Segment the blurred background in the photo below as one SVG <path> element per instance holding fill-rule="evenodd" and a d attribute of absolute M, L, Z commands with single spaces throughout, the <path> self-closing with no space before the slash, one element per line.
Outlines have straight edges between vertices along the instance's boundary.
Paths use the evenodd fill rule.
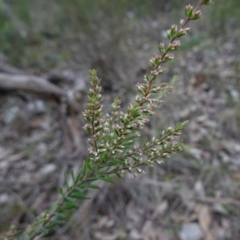
<path fill-rule="evenodd" d="M 198 0 L 181 1 L 173 0 L 166 1 L 152 0 L 71 0 L 40 0 L 0 0 L 0 123 L 1 127 L 0 142 L 0 240 L 12 223 L 22 230 L 40 213 L 58 198 L 57 186 L 64 183 L 63 173 L 72 168 L 77 171 L 87 155 L 86 136 L 82 129 L 84 122 L 81 116 L 86 100 L 86 94 L 88 87 L 88 69 L 95 68 L 102 79 L 105 112 L 116 96 L 121 97 L 125 109 L 135 95 L 135 84 L 142 81 L 144 75 L 151 70 L 149 58 L 157 54 L 157 45 L 161 42 L 167 42 L 166 31 L 170 26 L 184 18 L 184 6 L 189 3 L 197 6 Z M 183 134 L 184 152 L 174 155 L 162 165 L 151 169 L 145 169 L 146 173 L 134 179 L 128 175 L 113 185 L 103 184 L 100 191 L 88 192 L 92 199 L 83 203 L 79 209 L 63 228 L 57 228 L 48 235 L 46 239 L 143 240 L 227 240 L 240 239 L 240 143 L 239 134 L 240 112 L 239 85 L 240 75 L 240 0 L 215 0 L 216 4 L 204 7 L 201 20 L 190 22 L 191 33 L 181 40 L 181 50 L 176 53 L 175 59 L 166 66 L 166 71 L 159 81 L 168 82 L 175 74 L 180 77 L 173 92 L 167 97 L 159 110 L 146 127 L 141 141 L 147 140 L 163 129 L 185 120 L 189 122 Z M 20 79 L 22 84 L 15 83 Z"/>

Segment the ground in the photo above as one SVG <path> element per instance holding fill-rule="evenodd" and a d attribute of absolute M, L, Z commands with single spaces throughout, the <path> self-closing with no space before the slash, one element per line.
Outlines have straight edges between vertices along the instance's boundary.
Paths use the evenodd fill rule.
<path fill-rule="evenodd" d="M 180 77 L 171 94 L 166 97 L 161 107 L 143 133 L 143 141 L 165 127 L 172 126 L 180 121 L 190 120 L 183 133 L 184 152 L 176 154 L 159 166 L 145 170 L 145 174 L 134 178 L 130 175 L 126 175 L 123 180 L 118 180 L 116 184 L 103 184 L 101 190 L 89 193 L 92 199 L 83 203 L 74 216 L 64 228 L 58 228 L 46 239 L 78 239 L 115 240 L 119 239 L 200 240 L 224 240 L 240 239 L 240 173 L 240 148 L 239 135 L 240 105 L 239 101 L 240 59 L 238 51 L 240 45 L 238 28 L 225 28 L 218 31 L 209 23 L 211 10 L 204 8 L 203 19 L 191 24 L 192 32 L 182 41 L 182 49 L 176 56 L 173 62 L 166 66 L 166 72 L 160 81 L 169 81 L 174 74 Z M 78 133 L 82 143 L 80 150 L 72 152 L 65 146 L 63 128 L 59 120 L 60 112 L 56 103 L 30 95 L 15 95 L 1 93 L 0 114 L 1 133 L 0 140 L 0 239 L 10 224 L 16 223 L 21 229 L 58 198 L 57 186 L 64 183 L 64 172 L 72 167 L 77 168 L 87 155 L 86 146 L 86 135 L 82 130 Z M 69 71 L 73 76 L 81 75 L 88 86 L 87 69 L 93 67 L 97 69 L 102 80 L 104 100 L 106 109 L 115 96 L 121 97 L 125 108 L 134 96 L 134 86 L 150 68 L 148 59 L 157 53 L 157 43 L 166 40 L 165 31 L 180 14 L 180 10 L 161 9 L 161 16 L 155 14 L 132 21 L 133 14 L 130 10 L 125 21 L 126 27 L 114 32 L 114 26 L 106 26 L 99 34 L 108 35 L 100 47 L 94 44 L 96 35 L 85 44 L 77 42 L 74 35 L 64 38 L 66 46 L 63 52 L 70 51 L 67 59 L 60 59 L 54 67 L 54 71 L 63 72 Z M 27 59 L 21 66 L 23 71 L 43 76 L 48 73 L 44 68 L 29 64 Z M 53 45 L 53 49 L 63 46 L 53 37 L 48 39 L 39 47 L 47 52 Z M 61 87 L 65 89 L 71 88 L 71 83 L 65 81 Z M 85 46 L 84 55 L 80 54 L 82 46 Z M 79 115 L 79 122 L 82 126 L 83 120 Z M 113 32 L 115 37 L 111 38 Z"/>

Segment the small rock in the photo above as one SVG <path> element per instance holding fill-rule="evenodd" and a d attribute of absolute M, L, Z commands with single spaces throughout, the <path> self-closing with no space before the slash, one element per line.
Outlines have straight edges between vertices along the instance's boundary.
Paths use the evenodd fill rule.
<path fill-rule="evenodd" d="M 39 143 L 36 148 L 37 153 L 41 156 L 42 156 L 42 157 L 46 155 L 47 151 L 48 151 L 47 146 L 45 143 Z"/>
<path fill-rule="evenodd" d="M 157 208 L 157 212 L 161 215 L 165 214 L 165 213 L 168 209 L 169 205 L 167 201 L 164 201 L 160 204 L 159 205 Z"/>
<path fill-rule="evenodd" d="M 0 195 L 0 204 L 4 204 L 8 202 L 9 202 L 9 195 L 5 193 L 4 193 Z"/>
<path fill-rule="evenodd" d="M 160 203 L 156 209 L 152 216 L 153 219 L 155 219 L 159 217 L 161 217 L 165 214 L 168 209 L 169 205 L 167 201 L 164 201 Z"/>
<path fill-rule="evenodd" d="M 52 164 L 48 164 L 43 167 L 40 171 L 41 174 L 44 175 L 49 175 L 53 173 L 56 169 L 57 168 L 55 164 L 51 163 Z"/>
<path fill-rule="evenodd" d="M 106 222 L 106 226 L 105 224 L 106 228 L 110 229 L 110 228 L 114 227 L 115 223 L 116 222 L 112 219 L 110 219 Z"/>
<path fill-rule="evenodd" d="M 13 106 L 9 108 L 4 115 L 5 117 L 5 122 L 8 124 L 12 123 L 17 117 L 19 113 L 19 107 L 15 106 Z"/>
<path fill-rule="evenodd" d="M 194 186 L 194 190 L 199 197 L 205 197 L 206 193 L 205 195 L 205 191 L 202 181 L 198 180 L 195 184 Z"/>
<path fill-rule="evenodd" d="M 216 214 L 217 213 L 227 216 L 228 214 L 227 210 L 224 208 L 222 204 L 218 203 L 214 203 L 213 206 L 213 210 Z"/>
<path fill-rule="evenodd" d="M 152 227 L 152 222 L 149 220 L 147 220 L 143 226 L 142 231 L 142 233 L 146 233 L 150 231 L 151 231 L 151 230 L 153 226 Z"/>
<path fill-rule="evenodd" d="M 141 235 L 140 234 L 136 229 L 132 229 L 129 235 L 129 238 L 133 240 L 138 240 L 142 239 Z"/>
<path fill-rule="evenodd" d="M 35 113 L 36 114 L 42 114 L 46 112 L 46 108 L 45 103 L 41 100 L 37 100 L 37 101 L 29 103 L 27 106 L 28 110 Z"/>
<path fill-rule="evenodd" d="M 197 223 L 188 223 L 183 225 L 179 235 L 181 240 L 201 240 L 203 237 L 203 233 L 200 227 Z"/>

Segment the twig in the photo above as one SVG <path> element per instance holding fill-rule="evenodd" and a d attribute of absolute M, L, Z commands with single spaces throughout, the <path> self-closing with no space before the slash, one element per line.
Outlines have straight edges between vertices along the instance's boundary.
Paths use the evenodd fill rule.
<path fill-rule="evenodd" d="M 225 198 L 219 198 L 205 197 L 201 198 L 197 197 L 194 197 L 191 199 L 199 202 L 211 204 L 218 203 L 225 205 L 233 205 L 239 207 L 240 207 L 240 201 L 234 200 L 235 199 Z"/>

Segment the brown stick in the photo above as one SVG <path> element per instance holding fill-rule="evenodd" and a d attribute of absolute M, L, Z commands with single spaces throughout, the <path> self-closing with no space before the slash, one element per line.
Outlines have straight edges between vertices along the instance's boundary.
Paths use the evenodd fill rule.
<path fill-rule="evenodd" d="M 24 75 L 18 75 L 16 76 L 8 74 L 0 74 L 0 89 L 14 91 L 22 91 L 41 95 L 50 96 L 54 96 L 59 98 L 63 96 L 65 94 L 64 93 L 61 89 L 45 80 L 45 79 L 39 77 Z"/>
<path fill-rule="evenodd" d="M 81 110 L 81 93 L 80 93 L 84 86 L 75 86 L 75 89 L 71 91 L 65 91 L 43 78 L 29 75 L 16 75 L 6 74 L 0 73 L 0 90 L 3 90 L 11 92 L 23 92 L 30 93 L 46 97 L 51 100 L 51 99 L 56 100 L 60 104 L 59 109 L 63 108 L 66 110 L 62 113 L 62 121 L 65 139 L 66 139 L 67 147 L 68 152 L 72 152 L 73 147 L 79 148 L 81 146 L 79 134 L 80 127 L 75 125 L 76 117 Z"/>
<path fill-rule="evenodd" d="M 2 62 L 0 62 L 0 72 L 10 74 L 23 74 L 23 71 L 19 69 L 9 65 Z"/>
<path fill-rule="evenodd" d="M 220 198 L 215 198 L 207 197 L 201 198 L 193 197 L 192 199 L 199 202 L 211 204 L 215 203 L 219 203 L 225 205 L 233 205 L 239 207 L 240 207 L 240 202 L 234 199 L 226 198 L 227 199 L 223 198 L 222 199 Z"/>

